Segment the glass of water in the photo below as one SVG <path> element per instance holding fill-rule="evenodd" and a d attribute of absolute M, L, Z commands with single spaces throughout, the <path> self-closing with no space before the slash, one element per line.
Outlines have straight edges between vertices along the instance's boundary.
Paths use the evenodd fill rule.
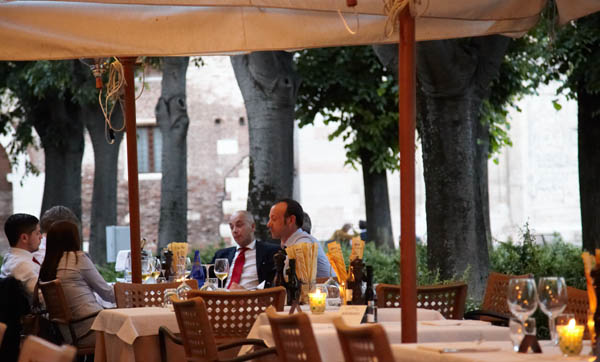
<path fill-rule="evenodd" d="M 515 318 L 511 318 L 509 322 L 509 326 L 510 338 L 512 342 L 514 351 L 517 352 L 525 335 L 536 335 L 536 322 L 534 318 L 528 318 L 523 322 Z"/>

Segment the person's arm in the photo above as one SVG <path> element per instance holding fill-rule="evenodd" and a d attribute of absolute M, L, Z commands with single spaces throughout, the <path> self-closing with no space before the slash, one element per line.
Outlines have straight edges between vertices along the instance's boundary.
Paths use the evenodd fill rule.
<path fill-rule="evenodd" d="M 104 300 L 110 302 L 115 302 L 114 290 L 113 287 L 106 283 L 106 282 L 100 274 L 93 263 L 86 254 L 83 254 L 78 255 L 80 268 L 80 272 L 87 284 Z"/>
<path fill-rule="evenodd" d="M 23 283 L 24 287 L 27 292 L 29 296 L 32 296 L 36 284 L 38 279 L 38 275 L 34 271 L 26 262 L 21 262 L 13 269 L 11 274 L 15 277 L 15 279 L 19 280 Z"/>

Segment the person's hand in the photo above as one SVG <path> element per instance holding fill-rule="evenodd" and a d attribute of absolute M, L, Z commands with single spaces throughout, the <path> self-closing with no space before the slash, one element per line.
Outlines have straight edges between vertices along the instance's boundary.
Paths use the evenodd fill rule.
<path fill-rule="evenodd" d="M 245 290 L 247 289 L 237 283 L 233 282 L 232 282 L 229 288 L 229 290 Z"/>

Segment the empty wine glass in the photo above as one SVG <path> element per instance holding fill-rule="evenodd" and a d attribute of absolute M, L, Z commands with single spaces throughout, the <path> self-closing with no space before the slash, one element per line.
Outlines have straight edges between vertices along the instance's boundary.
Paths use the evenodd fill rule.
<path fill-rule="evenodd" d="M 533 278 L 517 278 L 509 280 L 508 295 L 507 299 L 509 308 L 514 315 L 522 322 L 524 323 L 529 316 L 534 313 L 537 308 L 537 294 L 535 282 Z"/>
<path fill-rule="evenodd" d="M 539 279 L 538 290 L 538 298 L 542 311 L 548 316 L 551 339 L 555 344 L 558 344 L 558 336 L 556 332 L 555 318 L 561 313 L 563 312 L 567 304 L 567 288 L 563 277 L 544 277 Z"/>
<path fill-rule="evenodd" d="M 219 285 L 221 289 L 222 288 L 223 280 L 228 277 L 229 271 L 229 264 L 228 259 L 224 258 L 217 258 L 215 261 L 214 268 L 214 272 L 217 277 L 220 281 Z"/>

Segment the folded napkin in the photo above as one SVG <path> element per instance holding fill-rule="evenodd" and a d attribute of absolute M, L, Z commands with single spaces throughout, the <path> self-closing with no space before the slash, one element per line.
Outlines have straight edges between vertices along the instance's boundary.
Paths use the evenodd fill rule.
<path fill-rule="evenodd" d="M 500 347 L 481 345 L 483 344 L 471 343 L 463 343 L 459 344 L 452 344 L 451 348 L 446 345 L 436 345 L 432 344 L 426 345 L 418 345 L 417 348 L 423 350 L 434 352 L 443 353 L 464 353 L 487 352 L 495 352 L 500 350 Z"/>
<path fill-rule="evenodd" d="M 490 322 L 485 321 L 473 320 L 444 320 L 440 320 L 424 321 L 418 322 L 423 325 L 444 327 L 447 326 L 479 326 L 490 325 Z"/>

